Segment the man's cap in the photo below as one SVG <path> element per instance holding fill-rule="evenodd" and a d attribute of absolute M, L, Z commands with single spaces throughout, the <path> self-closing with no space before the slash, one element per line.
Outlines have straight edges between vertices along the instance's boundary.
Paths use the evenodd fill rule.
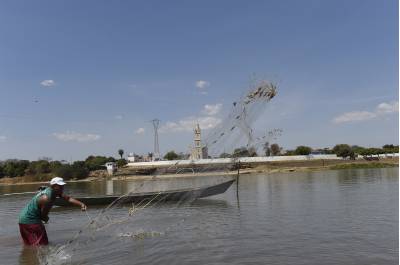
<path fill-rule="evenodd" d="M 63 179 L 64 178 L 58 177 L 54 177 L 56 178 L 52 178 L 50 182 L 50 185 L 64 185 L 66 184 Z"/>

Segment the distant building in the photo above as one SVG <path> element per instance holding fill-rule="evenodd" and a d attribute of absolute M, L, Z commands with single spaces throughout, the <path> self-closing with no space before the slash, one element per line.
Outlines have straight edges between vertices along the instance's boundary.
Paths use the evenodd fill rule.
<path fill-rule="evenodd" d="M 138 155 L 133 153 L 129 153 L 127 160 L 128 160 L 128 163 L 143 162 L 149 162 L 153 161 L 153 157 L 152 153 L 150 153 L 146 155 Z"/>
<path fill-rule="evenodd" d="M 127 159 L 129 163 L 138 162 L 139 158 L 139 156 L 133 153 L 129 153 L 128 157 Z"/>
<path fill-rule="evenodd" d="M 194 146 L 191 150 L 191 152 L 190 159 L 194 160 L 206 158 L 208 157 L 208 151 L 207 147 L 203 146 L 202 147 L 201 138 L 201 130 L 199 124 L 196 124 L 195 128 L 194 129 Z"/>
<path fill-rule="evenodd" d="M 142 157 L 142 161 L 145 162 L 158 161 L 161 159 L 157 158 L 156 158 L 152 155 L 154 154 L 149 153 L 151 154 L 143 155 Z"/>
<path fill-rule="evenodd" d="M 107 169 L 107 173 L 110 175 L 113 175 L 114 171 L 115 173 L 117 169 L 117 164 L 114 162 L 107 162 L 105 165 Z"/>

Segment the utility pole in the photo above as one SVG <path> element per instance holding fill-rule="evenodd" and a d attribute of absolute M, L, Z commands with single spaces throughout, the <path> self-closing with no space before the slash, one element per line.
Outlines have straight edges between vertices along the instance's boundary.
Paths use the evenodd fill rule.
<path fill-rule="evenodd" d="M 159 160 L 160 158 L 159 144 L 158 137 L 158 131 L 160 120 L 156 118 L 151 121 L 153 125 L 154 131 L 154 150 L 153 161 L 155 160 Z"/>

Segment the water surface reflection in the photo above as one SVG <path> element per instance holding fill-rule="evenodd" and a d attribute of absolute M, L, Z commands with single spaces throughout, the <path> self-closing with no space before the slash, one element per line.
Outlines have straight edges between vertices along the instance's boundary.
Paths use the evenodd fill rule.
<path fill-rule="evenodd" d="M 146 208 L 128 222 L 93 233 L 85 233 L 79 238 L 77 246 L 82 248 L 73 251 L 73 264 L 251 264 L 398 264 L 398 168 L 291 173 L 263 175 L 241 175 L 238 190 L 234 184 L 225 194 L 198 200 L 189 204 L 165 203 Z M 4 264 L 32 264 L 35 260 L 31 250 L 21 248 L 15 217 L 31 195 L 18 195 L 11 198 L 0 197 L 0 212 L 1 224 L 0 253 Z M 62 245 L 99 213 L 102 208 L 90 208 L 87 216 L 78 210 L 69 208 L 55 211 L 51 215 L 51 221 L 47 226 L 51 246 Z M 123 193 L 136 188 L 140 182 L 112 182 L 70 183 L 69 192 L 76 194 L 108 194 Z M 143 186 L 156 189 L 176 187 L 180 188 L 186 185 L 203 185 L 206 179 L 192 179 L 180 183 L 166 182 Z M 117 219 L 127 217 L 129 205 L 112 208 L 111 216 Z M 25 187 L 0 188 L 0 193 L 16 192 L 29 189 Z"/>

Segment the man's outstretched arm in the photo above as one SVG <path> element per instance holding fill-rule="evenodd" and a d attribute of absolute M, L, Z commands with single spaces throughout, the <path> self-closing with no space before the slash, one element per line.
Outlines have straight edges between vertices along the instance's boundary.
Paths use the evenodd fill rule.
<path fill-rule="evenodd" d="M 81 207 L 81 210 L 85 211 L 87 208 L 87 206 L 83 203 L 78 200 L 66 195 L 62 195 L 63 198 L 70 203 L 77 206 Z"/>

